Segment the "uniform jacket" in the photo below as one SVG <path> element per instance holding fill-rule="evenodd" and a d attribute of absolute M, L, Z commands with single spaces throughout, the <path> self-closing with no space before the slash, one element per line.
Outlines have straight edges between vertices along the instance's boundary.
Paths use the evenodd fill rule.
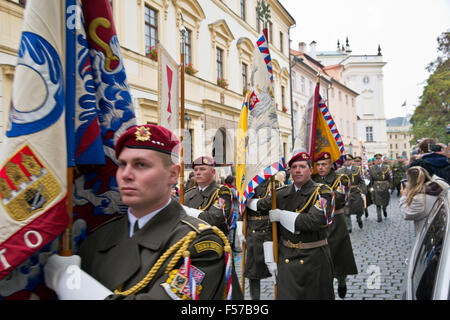
<path fill-rule="evenodd" d="M 339 174 L 347 175 L 350 180 L 350 197 L 348 207 L 348 213 L 354 215 L 358 215 L 363 213 L 364 207 L 364 203 L 361 196 L 362 193 L 365 193 L 366 189 L 365 183 L 361 176 L 361 167 L 357 166 L 352 166 L 350 169 L 344 166 L 337 171 L 338 175 Z"/>
<path fill-rule="evenodd" d="M 186 206 L 204 211 L 198 217 L 213 226 L 217 226 L 221 231 L 228 235 L 229 231 L 229 224 L 231 223 L 232 211 L 232 194 L 230 189 L 225 186 L 217 185 L 214 180 L 203 192 L 197 186 L 187 191 L 184 197 L 184 204 Z"/>
<path fill-rule="evenodd" d="M 323 209 L 316 198 L 307 203 L 318 187 L 320 196 L 326 200 L 326 212 L 329 218 L 331 214 L 331 191 L 329 187 L 310 180 L 296 193 L 294 183 L 276 192 L 277 208 L 290 211 L 301 211 L 295 222 L 295 233 L 293 234 L 278 223 L 278 299 L 334 299 L 333 276 L 333 264 L 328 245 L 310 249 L 290 248 L 284 245 L 282 241 L 289 241 L 294 244 L 301 242 L 314 242 L 326 239 L 327 235 L 327 221 Z M 258 210 L 266 211 L 271 209 L 271 196 L 258 201 Z"/>
<path fill-rule="evenodd" d="M 81 268 L 109 289 L 113 291 L 119 288 L 123 291 L 131 288 L 143 279 L 166 251 L 191 231 L 195 231 L 195 237 L 188 247 L 190 253 L 191 261 L 201 286 L 198 299 L 223 299 L 225 291 L 225 273 L 224 242 L 212 228 L 203 221 L 187 215 L 178 202 L 172 200 L 170 204 L 162 210 L 129 239 L 129 224 L 127 216 L 121 216 L 103 225 L 93 232 L 83 243 L 79 251 L 82 261 Z M 173 252 L 163 263 L 150 282 L 139 291 L 128 296 L 117 294 L 111 295 L 107 299 L 160 299 L 189 298 L 188 289 L 180 274 L 184 259 L 181 255 L 171 270 L 165 270 L 174 256 Z M 233 283 L 233 296 L 238 299 L 243 298 L 239 284 Z"/>
<path fill-rule="evenodd" d="M 393 188 L 393 184 L 391 176 L 391 170 L 389 165 L 383 164 L 381 166 L 375 165 L 371 166 L 369 170 L 370 176 L 370 185 L 374 190 L 373 194 L 374 196 L 373 201 L 375 205 L 380 206 L 386 206 L 389 204 L 390 196 L 389 189 Z"/>
<path fill-rule="evenodd" d="M 349 180 L 348 176 L 336 174 L 334 170 L 331 170 L 327 176 L 313 175 L 313 180 L 319 183 L 326 184 L 331 187 L 335 195 L 335 214 L 334 219 L 327 229 L 327 235 L 330 251 L 334 266 L 334 277 L 338 276 L 354 274 L 358 273 L 354 257 L 350 237 L 346 225 L 343 213 L 343 211 L 345 204 L 345 192 L 349 192 L 347 185 Z M 340 189 L 342 185 L 345 189 Z"/>
<path fill-rule="evenodd" d="M 264 257 L 263 242 L 268 241 L 272 241 L 272 224 L 269 219 L 269 213 L 267 210 L 263 211 L 254 211 L 246 207 L 247 212 L 246 223 L 246 254 L 244 274 L 245 277 L 251 279 L 261 279 L 270 277 L 270 274 L 264 261 Z M 252 199 L 263 199 L 270 196 L 270 179 L 267 179 L 257 186 L 254 190 L 254 194 Z"/>

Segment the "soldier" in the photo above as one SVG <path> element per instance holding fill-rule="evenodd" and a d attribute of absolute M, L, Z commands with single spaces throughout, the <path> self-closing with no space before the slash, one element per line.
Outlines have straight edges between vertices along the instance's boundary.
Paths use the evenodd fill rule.
<path fill-rule="evenodd" d="M 269 218 L 269 210 L 261 211 L 262 210 L 255 211 L 247 207 L 246 240 L 246 255 L 244 273 L 244 277 L 248 278 L 249 280 L 250 295 L 252 300 L 260 300 L 260 280 L 271 276 L 264 261 L 264 257 L 263 242 L 272 240 L 272 225 Z M 270 197 L 270 179 L 266 179 L 254 189 L 254 194 L 252 199 L 265 199 L 266 197 Z M 275 180 L 276 188 L 281 184 Z"/>
<path fill-rule="evenodd" d="M 322 152 L 317 156 L 315 160 L 318 173 L 311 178 L 316 182 L 328 185 L 334 191 L 335 197 L 335 205 L 334 220 L 327 229 L 327 236 L 334 267 L 334 276 L 338 281 L 338 294 L 340 298 L 344 299 L 347 291 L 346 280 L 346 276 L 358 273 L 354 257 L 350 238 L 344 217 L 344 207 L 347 203 L 345 195 L 349 195 L 349 177 L 345 175 L 338 175 L 332 168 L 331 155 L 327 152 Z"/>
<path fill-rule="evenodd" d="M 363 229 L 363 225 L 361 217 L 364 211 L 364 205 L 362 197 L 363 190 L 365 185 L 363 180 L 361 176 L 361 168 L 353 165 L 353 158 L 351 155 L 347 155 L 347 159 L 344 166 L 337 171 L 338 174 L 342 174 L 347 175 L 350 179 L 350 196 L 349 203 L 344 209 L 344 216 L 346 220 L 348 232 L 351 233 L 352 231 L 352 226 L 351 215 L 356 215 L 356 217 L 359 228 Z"/>
<path fill-rule="evenodd" d="M 215 180 L 215 163 L 212 157 L 202 156 L 193 161 L 192 164 L 195 179 L 198 186 L 192 188 L 187 191 L 184 197 L 184 206 L 198 210 L 188 210 L 188 214 L 192 215 L 207 222 L 211 225 L 216 226 L 228 236 L 232 215 L 232 192 L 228 187 L 217 184 Z"/>
<path fill-rule="evenodd" d="M 334 299 L 333 276 L 333 264 L 327 239 L 327 228 L 333 217 L 332 200 L 332 191 L 328 186 L 311 181 L 311 175 L 313 170 L 310 156 L 304 152 L 300 152 L 292 157 L 289 163 L 293 183 L 277 191 L 276 196 L 276 204 L 278 209 L 271 210 L 271 196 L 260 200 L 251 199 L 247 205 L 253 210 L 264 211 L 270 210 L 270 220 L 279 222 L 278 227 L 278 264 L 274 263 L 273 248 L 273 242 L 264 242 L 264 259 L 273 277 L 277 277 L 278 291 L 278 299 L 294 299 L 298 300 L 307 299 Z"/>
<path fill-rule="evenodd" d="M 370 186 L 373 190 L 374 197 L 373 201 L 376 206 L 377 210 L 377 222 L 382 222 L 381 211 L 381 207 L 383 210 L 383 214 L 386 219 L 387 215 L 387 211 L 386 210 L 389 203 L 390 197 L 389 189 L 392 189 L 392 183 L 391 170 L 389 166 L 382 163 L 382 155 L 378 153 L 374 156 L 375 158 L 375 165 L 372 166 L 369 171 L 370 177 Z"/>
<path fill-rule="evenodd" d="M 99 227 L 82 244 L 78 256 L 64 257 L 53 255 L 45 266 L 45 279 L 47 286 L 55 290 L 61 299 L 197 299 L 222 299 L 230 294 L 227 288 L 230 267 L 228 262 L 232 261 L 231 249 L 225 235 L 216 227 L 212 227 L 201 220 L 188 216 L 179 203 L 170 197 L 172 186 L 178 181 L 180 170 L 178 162 L 180 144 L 178 139 L 168 130 L 161 126 L 149 125 L 131 127 L 117 141 L 115 150 L 119 165 L 116 176 L 123 203 L 129 207 L 128 214 L 113 219 Z M 233 297 L 243 298 L 238 284 L 232 287 Z M 77 275 L 78 282 L 74 286 L 72 278 Z"/>
<path fill-rule="evenodd" d="M 362 158 L 359 156 L 355 156 L 353 161 L 353 165 L 360 168 L 361 172 L 361 176 L 364 183 L 361 186 L 363 201 L 363 202 L 365 217 L 368 218 L 368 208 L 372 203 L 372 198 L 367 186 L 370 182 L 369 174 L 362 166 Z"/>
<path fill-rule="evenodd" d="M 393 186 L 391 194 L 394 192 L 394 187 L 397 191 L 397 197 L 401 196 L 400 195 L 400 182 L 405 176 L 406 170 L 405 165 L 402 158 L 401 157 L 397 157 L 397 159 L 392 168 L 393 178 Z"/>

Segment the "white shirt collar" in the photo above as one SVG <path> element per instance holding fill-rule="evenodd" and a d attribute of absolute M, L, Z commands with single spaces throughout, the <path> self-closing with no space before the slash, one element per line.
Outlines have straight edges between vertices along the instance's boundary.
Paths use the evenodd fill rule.
<path fill-rule="evenodd" d="M 129 207 L 127 212 L 129 223 L 130 221 L 129 237 L 131 238 L 133 235 L 134 231 L 134 227 L 135 221 L 139 221 L 138 222 L 139 229 L 143 228 L 147 222 L 148 222 L 158 213 L 162 210 L 169 205 L 172 200 L 170 196 L 168 203 L 162 207 L 161 208 L 149 213 L 142 217 L 138 219 L 131 212 Z"/>
<path fill-rule="evenodd" d="M 346 168 L 350 170 L 352 169 L 352 165 L 351 165 Z"/>
<path fill-rule="evenodd" d="M 298 188 L 294 183 L 295 192 L 298 192 L 296 191 L 301 190 L 301 188 Z"/>
<path fill-rule="evenodd" d="M 209 184 L 203 188 L 199 187 L 201 186 L 198 187 L 200 192 L 201 190 L 202 192 L 206 190 L 209 186 L 211 184 Z"/>

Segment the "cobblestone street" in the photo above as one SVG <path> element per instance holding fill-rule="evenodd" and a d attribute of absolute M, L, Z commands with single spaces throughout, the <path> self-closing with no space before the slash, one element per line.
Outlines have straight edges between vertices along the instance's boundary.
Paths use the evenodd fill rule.
<path fill-rule="evenodd" d="M 413 226 L 411 222 L 403 220 L 398 208 L 399 199 L 395 193 L 391 196 L 391 200 L 388 210 L 388 216 L 380 224 L 376 220 L 376 207 L 373 205 L 369 207 L 369 218 L 363 217 L 363 229 L 359 228 L 356 222 L 356 217 L 352 215 L 353 229 L 351 239 L 358 271 L 357 275 L 347 276 L 347 291 L 346 300 L 400 300 L 404 291 L 404 281 L 407 270 L 405 262 L 413 245 L 414 237 Z M 273 287 L 270 279 L 263 279 L 261 283 L 261 299 L 274 299 Z M 235 258 L 236 269 L 239 278 L 241 282 L 241 269 L 242 255 L 238 254 Z M 248 280 L 246 278 L 245 299 L 250 300 Z M 337 293 L 337 283 L 335 279 L 335 290 L 336 300 L 340 299 Z"/>

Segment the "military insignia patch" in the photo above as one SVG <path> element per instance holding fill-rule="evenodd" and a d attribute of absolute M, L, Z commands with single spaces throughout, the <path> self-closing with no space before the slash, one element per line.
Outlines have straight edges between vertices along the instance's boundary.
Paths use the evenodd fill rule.
<path fill-rule="evenodd" d="M 205 251 L 213 251 L 217 253 L 219 258 L 222 257 L 223 251 L 223 247 L 218 243 L 214 241 L 202 241 L 195 244 L 194 247 L 197 253 L 201 253 Z"/>
<path fill-rule="evenodd" d="M 326 199 L 322 197 L 322 198 L 317 200 L 314 206 L 318 209 L 322 211 L 323 211 L 324 208 L 326 208 L 327 201 Z"/>
<path fill-rule="evenodd" d="M 168 278 L 165 283 L 162 284 L 162 286 L 170 297 L 177 300 L 180 299 L 185 300 L 192 299 L 191 289 L 189 287 L 189 283 L 184 264 L 179 269 L 175 269 L 170 272 Z M 199 269 L 192 265 L 190 266 L 193 278 L 197 287 L 197 292 L 200 293 L 202 289 L 201 283 L 205 277 L 205 273 Z"/>
<path fill-rule="evenodd" d="M 221 198 L 217 198 L 213 205 L 216 208 L 220 210 L 222 210 L 224 208 L 225 204 L 225 200 Z"/>
<path fill-rule="evenodd" d="M 24 146 L 4 164 L 0 169 L 0 195 L 1 203 L 5 208 L 11 218 L 17 221 L 24 221 L 36 213 L 45 209 L 61 192 L 61 187 L 57 180 L 38 158 L 29 146 Z"/>
<path fill-rule="evenodd" d="M 137 129 L 135 133 L 136 137 L 136 141 L 141 141 L 146 142 L 144 141 L 149 141 L 151 137 L 151 134 L 148 128 L 143 126 L 142 126 L 138 128 Z"/>

